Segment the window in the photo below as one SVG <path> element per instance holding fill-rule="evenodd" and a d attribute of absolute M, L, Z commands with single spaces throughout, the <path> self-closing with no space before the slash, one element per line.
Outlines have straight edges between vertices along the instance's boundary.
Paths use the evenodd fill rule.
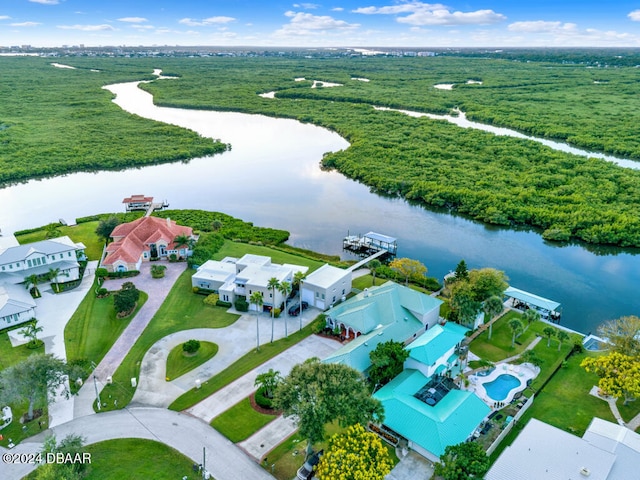
<path fill-rule="evenodd" d="M 68 257 L 71 257 L 72 255 L 70 251 L 68 253 Z"/>
<path fill-rule="evenodd" d="M 63 259 L 63 255 L 64 254 L 60 253 L 60 259 Z"/>
<path fill-rule="evenodd" d="M 346 294 L 345 293 L 345 289 L 342 290 L 342 295 Z"/>
<path fill-rule="evenodd" d="M 337 297 L 333 296 L 332 302 L 335 303 L 336 299 L 336 298 Z"/>
<path fill-rule="evenodd" d="M 28 263 L 28 267 L 32 267 L 32 260 L 30 259 L 27 260 Z"/>
<path fill-rule="evenodd" d="M 12 269 L 13 269 L 13 264 L 9 264 L 9 268 Z M 3 269 L 4 271 L 4 266 Z"/>
<path fill-rule="evenodd" d="M 42 258 L 42 263 L 45 264 L 47 263 L 47 259 L 46 256 Z"/>
<path fill-rule="evenodd" d="M 319 298 L 319 293 L 317 290 L 315 293 L 316 298 Z"/>
<path fill-rule="evenodd" d="M 2 271 L 5 271 L 5 266 L 2 266 Z"/>
<path fill-rule="evenodd" d="M 323 301 L 325 299 L 325 295 L 323 292 L 322 297 Z"/>

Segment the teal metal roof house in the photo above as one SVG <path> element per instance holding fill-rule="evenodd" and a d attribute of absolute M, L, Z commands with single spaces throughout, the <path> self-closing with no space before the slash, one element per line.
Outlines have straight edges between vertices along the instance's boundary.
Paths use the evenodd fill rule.
<path fill-rule="evenodd" d="M 409 447 L 432 461 L 437 461 L 444 452 L 446 446 L 461 443 L 471 436 L 482 421 L 492 410 L 472 392 L 454 389 L 448 390 L 446 386 L 433 381 L 417 370 L 407 369 L 373 395 L 383 403 L 385 414 L 384 425 L 388 428 L 407 439 Z"/>
<path fill-rule="evenodd" d="M 323 361 L 329 363 L 344 363 L 362 372 L 370 367 L 369 353 L 375 349 L 378 344 L 391 340 L 407 343 L 418 337 L 421 333 L 436 326 L 439 318 L 440 300 L 392 282 L 388 282 L 378 287 L 373 287 L 326 311 L 328 327 L 340 329 L 345 338 L 352 338 L 353 340 Z"/>
<path fill-rule="evenodd" d="M 405 362 L 405 369 L 415 369 L 421 371 L 427 378 L 451 369 L 458 360 L 456 349 L 464 339 L 468 329 L 456 323 L 449 322 L 444 325 L 437 325 L 427 331 L 406 347 L 409 352 L 409 357 Z"/>

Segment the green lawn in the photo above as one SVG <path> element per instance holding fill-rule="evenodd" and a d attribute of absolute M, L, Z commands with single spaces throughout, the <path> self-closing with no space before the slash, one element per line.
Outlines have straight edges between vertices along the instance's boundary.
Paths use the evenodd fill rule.
<path fill-rule="evenodd" d="M 66 326 L 64 333 L 67 356 L 69 361 L 84 359 L 92 361 L 97 365 L 147 300 L 149 295 L 141 291 L 137 307 L 133 314 L 123 319 L 119 319 L 113 306 L 113 297 L 97 298 L 95 294 L 96 282 L 82 301 Z"/>
<path fill-rule="evenodd" d="M 301 330 L 289 335 L 289 337 L 261 345 L 259 353 L 253 350 L 248 353 L 239 359 L 223 371 L 206 381 L 204 381 L 199 389 L 193 388 L 176 399 L 169 407 L 170 410 L 180 411 L 184 410 L 194 405 L 255 368 L 289 348 L 310 335 L 315 331 L 318 320 L 316 320 Z"/>
<path fill-rule="evenodd" d="M 169 354 L 167 360 L 166 373 L 167 381 L 175 379 L 199 366 L 215 356 L 218 351 L 218 345 L 212 342 L 200 341 L 200 347 L 194 355 L 185 355 L 183 351 L 183 345 L 181 344 L 173 348 Z"/>
<path fill-rule="evenodd" d="M 307 273 L 311 273 L 325 263 L 302 256 L 262 246 L 252 245 L 244 243 L 234 242 L 227 240 L 213 258 L 215 260 L 220 260 L 228 256 L 239 258 L 246 254 L 262 255 L 271 257 L 273 263 L 278 264 L 282 264 L 286 263 L 310 267 Z"/>
<path fill-rule="evenodd" d="M 191 277 L 195 270 L 187 270 L 180 275 L 161 307 L 127 355 L 113 377 L 113 384 L 104 387 L 102 398 L 107 398 L 111 394 L 111 399 L 104 411 L 115 409 L 112 401 L 117 400 L 119 408 L 124 408 L 130 401 L 136 391 L 131 386 L 130 379 L 134 377 L 138 378 L 140 365 L 145 353 L 159 340 L 177 331 L 196 328 L 222 328 L 232 324 L 239 318 L 236 314 L 227 313 L 225 308 L 205 306 L 203 302 L 204 297 L 191 293 Z"/>
<path fill-rule="evenodd" d="M 359 290 L 364 290 L 365 288 L 369 288 L 373 286 L 373 279 L 372 275 L 368 274 L 354 279 L 352 283 L 352 287 Z M 375 286 L 381 285 L 387 282 L 387 279 L 382 279 L 376 276 L 375 282 Z"/>
<path fill-rule="evenodd" d="M 8 328 L 0 332 L 0 371 L 8 367 L 16 364 L 25 359 L 30 355 L 37 353 L 44 353 L 44 345 L 42 344 L 38 347 L 34 349 L 29 349 L 26 344 L 17 347 L 13 347 L 8 336 L 8 332 L 12 330 L 19 330 L 25 327 L 21 325 L 14 328 Z"/>
<path fill-rule="evenodd" d="M 193 464 L 201 461 L 196 462 L 170 447 L 155 441 L 144 439 L 133 439 L 126 438 L 100 442 L 83 447 L 82 451 L 91 453 L 91 462 L 84 480 L 110 480 L 133 479 L 175 480 L 184 478 L 190 480 L 202 479 L 201 474 L 194 473 L 192 469 Z M 37 470 L 24 478 L 28 480 L 35 480 L 37 476 Z"/>
<path fill-rule="evenodd" d="M 104 242 L 95 233 L 99 221 L 82 223 L 74 226 L 61 226 L 57 227 L 55 236 L 69 236 L 75 242 L 82 242 L 86 247 L 85 253 L 89 260 L 97 260 L 101 258 Z M 16 237 L 20 244 L 30 243 L 46 239 L 47 231 L 44 226 L 42 229 L 22 235 Z"/>
<path fill-rule="evenodd" d="M 217 430 L 234 443 L 241 442 L 275 419 L 277 415 L 262 414 L 252 408 L 249 398 L 246 398 L 218 416 L 211 421 L 211 426 Z"/>

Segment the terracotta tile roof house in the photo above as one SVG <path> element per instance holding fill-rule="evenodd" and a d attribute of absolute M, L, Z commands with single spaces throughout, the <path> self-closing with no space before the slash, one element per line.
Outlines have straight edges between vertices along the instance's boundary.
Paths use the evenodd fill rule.
<path fill-rule="evenodd" d="M 153 255 L 164 258 L 172 254 L 182 257 L 189 255 L 190 251 L 187 246 L 174 244 L 174 238 L 183 235 L 194 239 L 192 227 L 177 225 L 175 221 L 154 217 L 143 217 L 132 222 L 119 225 L 114 229 L 111 235 L 114 241 L 107 246 L 101 265 L 109 271 L 120 271 L 139 270 L 142 261 L 148 261 Z"/>

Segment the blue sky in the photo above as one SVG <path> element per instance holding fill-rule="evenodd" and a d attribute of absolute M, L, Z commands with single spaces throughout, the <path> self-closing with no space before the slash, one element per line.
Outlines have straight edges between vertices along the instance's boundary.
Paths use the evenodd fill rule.
<path fill-rule="evenodd" d="M 335 0 L 301 3 L 287 1 L 227 0 L 1 0 L 0 5 L 0 46 L 29 44 L 42 47 L 83 44 L 87 46 L 120 45 L 296 46 L 301 47 L 344 46 L 384 47 L 403 46 L 413 47 L 610 46 L 640 47 L 640 1 L 542 0 L 455 0 L 444 3 L 397 0 Z"/>

